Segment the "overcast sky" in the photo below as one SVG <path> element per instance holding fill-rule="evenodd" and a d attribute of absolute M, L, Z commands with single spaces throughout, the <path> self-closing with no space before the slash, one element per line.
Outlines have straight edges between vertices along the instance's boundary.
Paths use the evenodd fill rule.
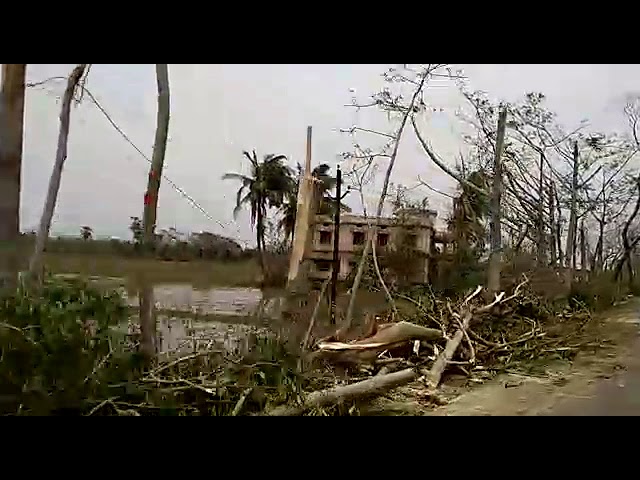
<path fill-rule="evenodd" d="M 238 184 L 220 179 L 226 171 L 248 172 L 241 151 L 255 149 L 259 156 L 269 153 L 286 154 L 292 162 L 304 161 L 306 126 L 313 125 L 313 164 L 324 162 L 336 166 L 339 153 L 348 149 L 352 140 L 337 130 L 356 124 L 382 126 L 381 119 L 343 106 L 351 101 L 353 88 L 361 100 L 382 87 L 381 73 L 391 65 L 345 64 L 245 65 L 178 64 L 169 66 L 171 89 L 171 120 L 165 174 L 192 197 L 220 224 L 213 223 L 165 182 L 160 188 L 158 227 L 174 226 L 182 231 L 207 230 L 250 242 L 254 237 L 246 214 L 234 221 L 232 214 Z M 149 165 L 110 124 L 88 99 L 73 110 L 68 156 L 52 230 L 54 234 L 77 234 L 81 225 L 91 225 L 97 235 L 111 235 L 129 238 L 129 217 L 140 215 Z M 454 64 L 463 69 L 472 88 L 486 90 L 494 99 L 514 101 L 530 90 L 546 93 L 549 107 L 556 111 L 562 123 L 571 127 L 586 118 L 595 128 L 607 131 L 623 130 L 626 126 L 622 111 L 625 95 L 639 91 L 640 65 Z M 153 64 L 94 65 L 87 86 L 113 119 L 140 149 L 151 156 L 156 120 L 156 85 Z M 28 89 L 22 191 L 22 229 L 32 229 L 38 222 L 55 154 L 58 127 L 59 99 L 64 83 Z M 423 122 L 425 133 L 439 154 L 452 164 L 461 147 L 460 123 L 454 115 L 461 102 L 455 88 L 440 83 L 429 91 L 427 102 L 442 109 Z M 444 190 L 451 191 L 454 185 L 430 163 L 412 137 L 402 144 L 393 182 L 414 186 L 418 175 Z M 36 82 L 52 76 L 67 76 L 74 65 L 29 64 L 27 81 Z M 444 217 L 449 206 L 449 199 L 424 190 L 434 208 Z M 358 134 L 358 143 L 368 145 L 367 135 Z M 373 209 L 374 195 L 368 195 L 369 207 Z M 355 208 L 360 203 L 354 197 L 350 202 Z"/>

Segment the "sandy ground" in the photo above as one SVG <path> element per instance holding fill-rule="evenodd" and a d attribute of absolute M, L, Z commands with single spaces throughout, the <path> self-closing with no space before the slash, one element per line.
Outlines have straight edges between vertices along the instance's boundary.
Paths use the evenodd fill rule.
<path fill-rule="evenodd" d="M 545 376 L 536 377 L 513 374 L 505 374 L 491 379 L 480 385 L 469 385 L 466 379 L 460 379 L 457 386 L 454 378 L 441 388 L 440 395 L 448 404 L 436 408 L 428 407 L 426 399 L 421 398 L 425 389 L 416 383 L 397 390 L 378 405 L 385 415 L 401 414 L 439 416 L 530 416 L 569 415 L 573 416 L 598 415 L 640 415 L 640 299 L 634 299 L 614 309 L 608 315 L 593 320 L 601 346 L 593 351 L 580 353 L 572 364 L 562 363 L 548 365 Z"/>

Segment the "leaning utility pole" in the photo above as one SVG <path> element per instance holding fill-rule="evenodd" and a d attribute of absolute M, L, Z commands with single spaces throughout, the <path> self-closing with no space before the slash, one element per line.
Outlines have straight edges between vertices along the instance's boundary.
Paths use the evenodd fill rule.
<path fill-rule="evenodd" d="M 6 288 L 14 288 L 17 284 L 18 261 L 17 256 L 17 246 L 19 240 L 20 212 L 21 168 L 23 148 L 24 115 L 26 64 L 2 64 L 2 83 L 0 97 L 0 289 Z"/>
<path fill-rule="evenodd" d="M 151 165 L 148 180 L 147 190 L 144 197 L 143 227 L 144 231 L 143 252 L 153 247 L 155 243 L 155 230 L 157 214 L 158 196 L 165 157 L 170 115 L 170 95 L 168 71 L 168 64 L 156 64 L 157 88 L 158 96 L 157 124 Z M 156 323 L 153 308 L 153 288 L 144 274 L 141 279 L 139 301 L 141 344 L 141 350 L 147 359 L 153 358 L 156 353 Z"/>

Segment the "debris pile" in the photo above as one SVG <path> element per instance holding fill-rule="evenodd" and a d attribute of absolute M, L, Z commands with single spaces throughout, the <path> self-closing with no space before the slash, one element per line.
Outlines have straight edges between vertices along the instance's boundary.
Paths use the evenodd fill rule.
<path fill-rule="evenodd" d="M 270 411 L 269 415 L 299 415 L 307 411 L 338 404 L 344 405 L 380 395 L 396 387 L 418 380 L 422 381 L 428 394 L 437 399 L 437 389 L 447 372 L 456 371 L 469 376 L 518 368 L 525 369 L 536 361 L 572 357 L 581 347 L 580 333 L 591 317 L 587 310 L 571 308 L 558 312 L 546 305 L 527 288 L 527 277 L 508 295 L 504 292 L 496 295 L 492 301 L 483 301 L 483 288 L 479 286 L 470 294 L 457 302 L 433 298 L 412 299 L 420 312 L 414 322 L 402 321 L 396 323 L 376 325 L 373 321 L 369 326 L 367 334 L 357 340 L 345 341 L 346 332 L 339 331 L 331 337 L 318 340 L 307 358 L 309 367 L 335 371 L 339 368 L 348 373 L 348 379 L 334 380 L 333 386 L 308 394 L 301 404 L 294 406 L 281 406 Z"/>
<path fill-rule="evenodd" d="M 423 390 L 421 396 L 439 403 L 438 388 L 449 371 L 469 376 L 482 375 L 507 369 L 523 369 L 539 360 L 554 357 L 571 358 L 581 347 L 580 331 L 591 319 L 588 311 L 573 308 L 557 311 L 541 302 L 528 288 L 526 278 L 508 294 L 501 292 L 488 302 L 481 286 L 457 302 L 438 299 L 432 296 L 411 298 L 419 313 L 413 318 L 393 323 L 378 324 L 373 318 L 365 334 L 354 340 L 348 340 L 348 332 L 338 330 L 334 335 L 316 340 L 308 352 L 292 352 L 273 338 L 257 337 L 258 343 L 245 355 L 213 359 L 206 351 L 161 364 L 136 383 L 146 394 L 146 400 L 127 410 L 116 401 L 101 406 L 102 413 L 112 412 L 121 415 L 130 410 L 148 414 L 158 410 L 163 402 L 171 409 L 187 414 L 245 415 L 250 414 L 286 416 L 309 414 L 338 406 L 341 412 L 403 385 L 418 381 Z"/>

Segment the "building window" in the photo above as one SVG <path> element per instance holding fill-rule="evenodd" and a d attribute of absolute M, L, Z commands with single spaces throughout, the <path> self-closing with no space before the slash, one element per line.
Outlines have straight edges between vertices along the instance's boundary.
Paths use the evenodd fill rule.
<path fill-rule="evenodd" d="M 389 239 L 389 234 L 385 233 L 379 233 L 377 237 L 377 245 L 380 247 L 384 247 L 388 245 Z"/>
<path fill-rule="evenodd" d="M 332 266 L 332 262 L 330 261 L 320 261 L 318 262 L 317 263 L 317 268 L 319 271 L 326 272 L 330 270 Z"/>
<path fill-rule="evenodd" d="M 320 244 L 330 244 L 332 239 L 332 233 L 329 231 L 320 231 L 319 240 Z"/>
<path fill-rule="evenodd" d="M 363 245 L 365 242 L 365 236 L 364 232 L 353 232 L 353 245 Z"/>
<path fill-rule="evenodd" d="M 417 242 L 418 238 L 417 234 L 408 234 L 406 237 L 406 242 L 408 247 L 414 248 L 417 246 Z"/>

